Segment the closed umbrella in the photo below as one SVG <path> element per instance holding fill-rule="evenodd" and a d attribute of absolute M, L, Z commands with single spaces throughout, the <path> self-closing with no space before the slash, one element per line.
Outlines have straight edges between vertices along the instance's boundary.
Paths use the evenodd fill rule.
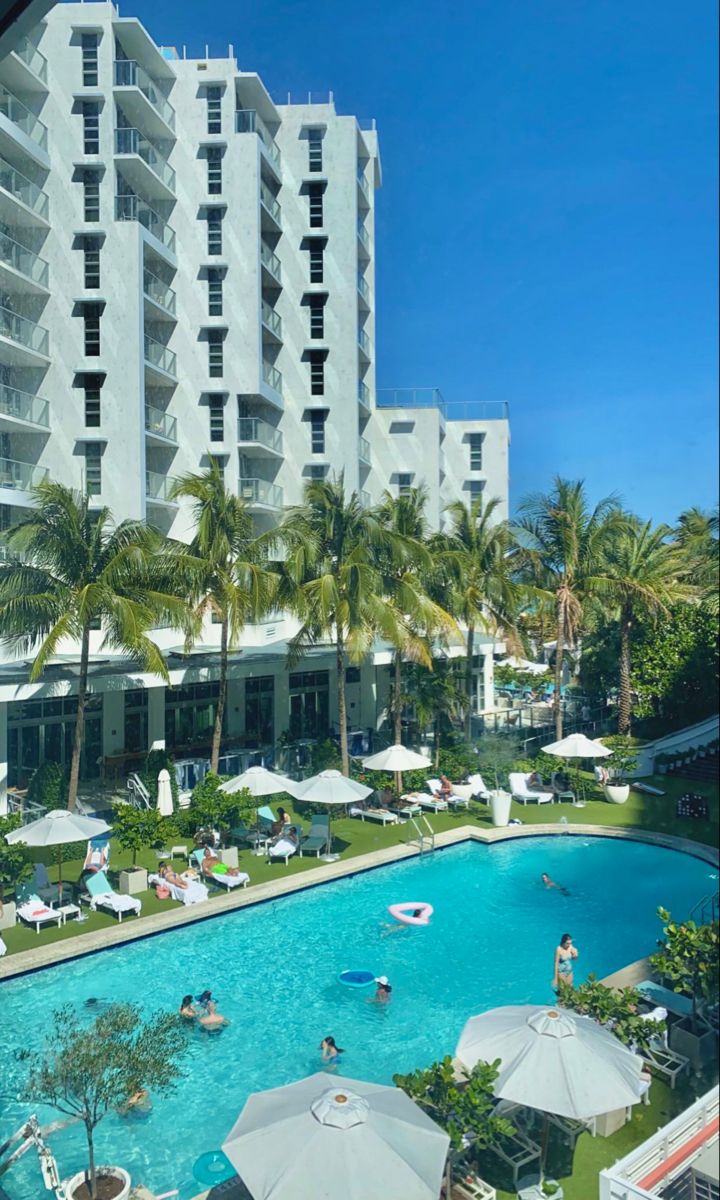
<path fill-rule="evenodd" d="M 95 818 L 90 818 L 68 810 L 52 810 L 40 818 L 5 835 L 6 841 L 10 844 L 21 843 L 32 847 L 59 846 L 59 871 L 58 880 L 60 892 L 62 892 L 62 845 L 89 840 L 111 831 L 110 827 L 105 821 Z"/>
<path fill-rule="evenodd" d="M 579 763 L 581 759 L 591 759 L 609 756 L 613 752 L 600 743 L 591 739 L 581 733 L 574 733 L 559 741 L 542 748 L 544 752 L 559 757 L 577 760 L 576 777 L 576 795 L 580 795 L 580 772 Z"/>
<path fill-rule="evenodd" d="M 291 782 L 291 793 L 295 798 L 326 806 L 332 810 L 332 806 L 343 806 L 365 798 L 372 793 L 372 789 L 345 776 L 339 770 L 327 769 L 314 776 L 300 782 Z M 330 852 L 332 848 L 331 835 L 328 831 L 328 841 Z M 329 853 L 325 858 L 330 858 Z"/>
<path fill-rule="evenodd" d="M 159 771 L 158 780 L 157 811 L 164 817 L 170 817 L 173 813 L 173 802 L 170 775 L 166 768 Z"/>
<path fill-rule="evenodd" d="M 406 770 L 418 769 L 432 766 L 432 760 L 425 756 L 410 750 L 398 743 L 383 750 L 370 757 L 363 760 L 363 766 L 370 770 L 393 772 L 395 776 L 396 791 L 400 792 L 402 787 L 401 773 Z"/>
<path fill-rule="evenodd" d="M 438 1200 L 450 1138 L 401 1089 L 339 1077 L 331 1079 L 321 1072 L 293 1084 L 251 1095 L 222 1148 L 255 1200 L 365 1200 L 369 1197 L 401 1198 L 405 1200 Z"/>

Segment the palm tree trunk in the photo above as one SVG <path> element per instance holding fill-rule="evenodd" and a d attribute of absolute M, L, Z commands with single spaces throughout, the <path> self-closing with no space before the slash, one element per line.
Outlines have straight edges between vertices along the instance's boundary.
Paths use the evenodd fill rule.
<path fill-rule="evenodd" d="M 562 676 L 564 641 L 564 615 L 561 602 L 558 601 L 557 612 L 555 674 L 555 728 L 557 741 L 562 738 L 563 728 L 562 695 Z"/>
<path fill-rule="evenodd" d="M 227 691 L 228 643 L 228 626 L 227 617 L 224 615 L 221 626 L 220 662 L 220 672 L 218 702 L 215 717 L 211 749 L 210 769 L 217 775 L 218 771 L 222 733 Z"/>
<path fill-rule="evenodd" d="M 620 625 L 620 654 L 619 677 L 618 714 L 618 733 L 627 736 L 631 730 L 631 683 L 630 679 L 631 661 L 631 645 L 632 611 L 630 605 L 624 605 L 621 610 Z"/>
<path fill-rule="evenodd" d="M 466 742 L 471 742 L 473 701 L 473 662 L 474 640 L 474 625 L 468 624 L 466 653 L 467 652 L 465 676 L 466 708 L 464 726 L 464 734 Z"/>
<path fill-rule="evenodd" d="M 82 630 L 80 666 L 78 685 L 76 719 L 73 744 L 67 806 L 69 811 L 75 811 L 79 778 L 80 761 L 84 739 L 85 712 L 86 704 L 88 669 L 90 631 L 88 624 Z"/>
<path fill-rule="evenodd" d="M 344 641 L 342 632 L 338 626 L 336 640 L 337 685 L 338 715 L 340 730 L 340 745 L 342 765 L 342 772 L 347 778 L 349 775 L 349 761 L 347 727 L 346 678 L 344 651 Z"/>
<path fill-rule="evenodd" d="M 394 740 L 395 744 L 400 744 L 402 740 L 402 662 L 400 650 L 396 648 L 394 662 L 394 699 L 393 703 L 394 713 Z"/>
<path fill-rule="evenodd" d="M 433 722 L 434 763 L 435 772 L 437 772 L 439 768 L 440 742 L 440 723 L 438 718 L 436 717 Z"/>

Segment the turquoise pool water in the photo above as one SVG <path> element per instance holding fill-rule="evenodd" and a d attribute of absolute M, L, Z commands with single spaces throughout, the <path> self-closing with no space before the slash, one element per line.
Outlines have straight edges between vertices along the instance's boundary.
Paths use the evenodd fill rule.
<path fill-rule="evenodd" d="M 144 1117 L 108 1117 L 97 1130 L 98 1161 L 119 1162 L 138 1180 L 161 1192 L 177 1187 L 183 1200 L 201 1191 L 191 1172 L 200 1154 L 219 1147 L 250 1092 L 291 1081 L 319 1068 L 319 1040 L 330 1033 L 345 1050 L 344 1074 L 390 1083 L 393 1072 L 412 1070 L 452 1051 L 467 1017 L 497 1004 L 550 1001 L 553 952 L 560 934 L 570 931 L 580 952 L 576 980 L 592 971 L 602 976 L 651 951 L 661 928 L 655 910 L 662 903 L 682 918 L 711 887 L 712 868 L 695 857 L 630 841 L 568 837 L 522 839 L 487 847 L 471 843 L 380 869 L 94 955 L 0 984 L 0 1142 L 22 1122 L 30 1108 L 19 1099 L 28 1065 L 22 1053 L 42 1046 L 44 1021 L 53 1008 L 70 1001 L 82 1006 L 88 998 L 140 1001 L 147 1009 L 176 1009 L 184 993 L 211 987 L 232 1024 L 216 1037 L 193 1030 L 178 1092 L 154 1098 L 153 1112 Z M 394 990 L 387 1009 L 366 1003 L 368 993 L 339 985 L 337 974 L 347 968 L 366 968 L 389 977 Z M 436 910 L 430 926 L 386 935 L 387 905 L 408 900 L 428 901 Z M 1 1180 L 12 1200 L 45 1194 L 33 1152 Z M 83 1139 L 77 1127 L 53 1136 L 52 1145 L 63 1177 L 85 1166 Z M 545 889 L 539 881 L 542 870 L 571 891 L 568 897 Z M 51 1110 L 37 1110 L 43 1124 L 57 1117 Z"/>

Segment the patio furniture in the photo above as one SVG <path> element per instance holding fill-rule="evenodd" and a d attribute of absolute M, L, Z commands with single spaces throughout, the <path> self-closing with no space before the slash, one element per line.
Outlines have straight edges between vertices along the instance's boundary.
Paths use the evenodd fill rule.
<path fill-rule="evenodd" d="M 29 885 L 30 895 L 36 895 L 51 905 L 59 898 L 61 891 L 60 886 L 50 882 L 46 866 L 41 863 L 37 863 L 34 867 L 33 874 Z"/>
<path fill-rule="evenodd" d="M 349 810 L 351 816 L 359 816 L 362 821 L 369 820 L 378 822 L 383 825 L 388 824 L 394 824 L 398 822 L 398 814 L 383 805 L 379 805 L 375 807 L 369 807 L 366 802 L 361 802 L 356 805 L 353 805 Z"/>
<path fill-rule="evenodd" d="M 541 1149 L 539 1145 L 517 1130 L 512 1135 L 508 1135 L 491 1146 L 490 1150 L 509 1166 L 512 1174 L 513 1186 L 517 1190 L 520 1173 L 524 1168 L 528 1168 L 533 1163 L 537 1163 L 539 1171 L 541 1158 Z"/>
<path fill-rule="evenodd" d="M 321 853 L 326 852 L 329 842 L 329 825 L 330 819 L 329 814 L 317 814 L 311 817 L 311 826 L 308 834 L 300 839 L 299 852 L 301 858 L 305 853 L 314 854 L 319 858 Z"/>
<path fill-rule="evenodd" d="M 509 775 L 509 780 L 510 788 L 513 799 L 521 801 L 525 806 L 528 801 L 533 801 L 539 804 L 548 803 L 553 803 L 554 797 L 552 792 L 541 791 L 530 789 L 527 782 L 527 776 L 521 773 L 516 772 Z"/>
<path fill-rule="evenodd" d="M 300 848 L 300 837 L 296 827 L 290 825 L 287 830 L 282 830 L 275 839 L 267 844 L 266 853 L 268 862 L 282 859 L 287 867 L 289 860 Z M 290 836 L 294 833 L 294 839 Z"/>
<path fill-rule="evenodd" d="M 192 905 L 206 901 L 208 897 L 208 889 L 205 884 L 194 878 L 189 878 L 184 874 L 183 879 L 188 885 L 183 888 L 156 874 L 151 874 L 148 879 L 148 883 L 153 887 L 160 885 L 168 889 L 172 898 L 186 906 Z"/>
<path fill-rule="evenodd" d="M 661 1006 L 676 1015 L 683 1017 L 691 1015 L 692 1011 L 692 1002 L 690 998 L 676 993 L 650 980 L 644 980 L 634 986 L 643 999 L 653 1006 Z"/>
<path fill-rule="evenodd" d="M 62 906 L 57 910 L 62 916 L 62 921 L 63 927 L 67 922 L 68 918 L 73 918 L 80 920 L 82 915 L 80 906 L 73 903 L 69 903 Z M 83 920 L 87 918 L 82 917 Z"/>
<path fill-rule="evenodd" d="M 420 793 L 415 793 L 411 795 L 412 801 L 421 806 L 422 809 L 426 809 L 435 813 L 448 811 L 448 804 L 447 800 L 438 798 L 430 794 Z"/>
<path fill-rule="evenodd" d="M 37 894 L 30 897 L 16 909 L 16 917 L 27 924 L 35 926 L 38 935 L 41 927 L 50 924 L 55 924 L 59 927 L 63 922 L 63 917 L 61 912 L 48 907 Z"/>
<path fill-rule="evenodd" d="M 213 873 L 209 876 L 204 876 L 206 881 L 211 879 L 214 883 L 222 886 L 229 891 L 237 887 L 245 888 L 249 881 L 249 874 L 240 871 L 237 875 L 226 872 L 217 874 Z"/>
<path fill-rule="evenodd" d="M 91 909 L 95 912 L 99 909 L 110 912 L 118 918 L 120 924 L 125 914 L 132 913 L 138 918 L 143 904 L 137 897 L 115 892 L 112 888 L 103 872 L 98 872 L 85 881 Z"/>
<path fill-rule="evenodd" d="M 673 1051 L 665 1044 L 661 1038 L 653 1038 L 647 1048 L 642 1048 L 639 1052 L 647 1068 L 670 1080 L 671 1089 L 674 1089 L 677 1078 L 685 1071 L 690 1072 L 690 1059 Z"/>

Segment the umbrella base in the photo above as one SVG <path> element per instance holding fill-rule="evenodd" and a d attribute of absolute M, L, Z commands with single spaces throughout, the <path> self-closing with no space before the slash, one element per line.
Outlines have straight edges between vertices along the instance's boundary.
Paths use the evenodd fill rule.
<path fill-rule="evenodd" d="M 330 863 L 338 861 L 340 858 L 340 854 L 336 853 L 327 853 L 320 856 L 321 860 L 322 861 Z"/>

